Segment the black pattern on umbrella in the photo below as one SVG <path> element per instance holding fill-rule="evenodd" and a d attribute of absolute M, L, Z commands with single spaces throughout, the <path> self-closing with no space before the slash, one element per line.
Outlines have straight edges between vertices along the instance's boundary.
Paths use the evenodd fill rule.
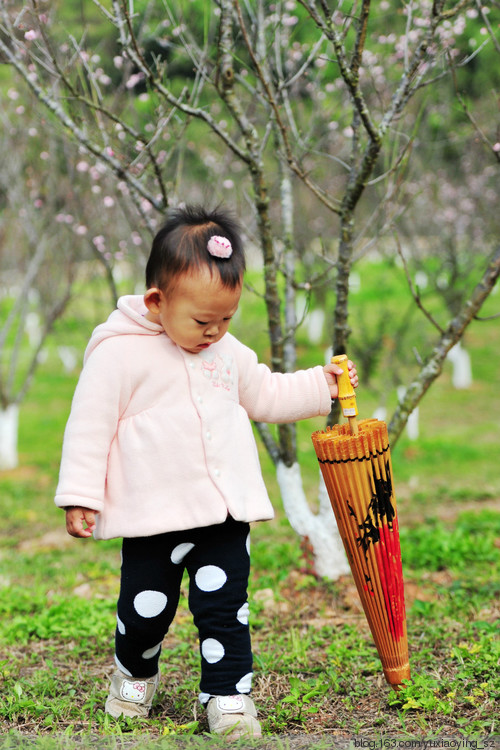
<path fill-rule="evenodd" d="M 373 477 L 375 485 L 375 493 L 373 494 L 369 504 L 367 513 L 363 523 L 358 526 L 360 534 L 357 540 L 359 546 L 366 552 L 370 543 L 374 544 L 380 541 L 380 523 L 385 519 L 389 528 L 392 529 L 395 515 L 395 510 L 391 501 L 392 497 L 392 482 L 389 463 L 385 462 L 386 474 L 386 479 Z"/>

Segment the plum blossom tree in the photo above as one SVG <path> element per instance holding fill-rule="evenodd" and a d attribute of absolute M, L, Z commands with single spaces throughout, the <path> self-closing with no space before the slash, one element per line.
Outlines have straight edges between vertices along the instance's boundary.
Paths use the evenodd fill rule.
<path fill-rule="evenodd" d="M 82 278 L 82 265 L 92 264 L 93 257 L 104 269 L 113 298 L 117 297 L 114 270 L 117 262 L 134 256 L 132 250 L 144 242 L 140 234 L 128 226 L 127 190 L 122 187 L 123 195 L 106 178 L 106 170 L 99 164 L 91 165 L 80 157 L 72 144 L 64 141 L 49 123 L 36 115 L 29 99 L 12 86 L 7 89 L 6 101 L 1 113 L 0 146 L 3 156 L 0 178 L 0 308 L 1 312 L 0 335 L 0 469 L 16 468 L 18 462 L 17 445 L 19 406 L 30 386 L 38 365 L 45 355 L 44 347 L 56 321 L 63 315 L 70 300 L 77 269 Z M 108 223 L 122 231 L 108 231 Z"/>
<path fill-rule="evenodd" d="M 1 238 L 0 265 L 1 272 L 0 301 L 2 320 L 0 327 L 0 469 L 14 468 L 17 464 L 17 444 L 18 408 L 31 382 L 37 365 L 41 358 L 43 345 L 55 322 L 63 312 L 69 299 L 73 275 L 73 256 L 59 247 L 57 227 L 54 221 L 58 198 L 61 194 L 58 175 L 50 172 L 42 179 L 43 171 L 32 167 L 35 154 L 43 163 L 57 142 L 50 132 L 45 134 L 45 149 L 37 152 L 32 146 L 39 134 L 40 126 L 33 123 L 26 131 L 16 126 L 10 118 L 8 108 L 2 111 L 2 125 L 0 144 L 3 156 L 0 178 L 0 234 Z M 11 88 L 7 94 L 15 103 L 18 93 Z M 22 115 L 23 106 L 19 103 L 16 107 L 18 116 Z"/>
<path fill-rule="evenodd" d="M 450 81 L 459 80 L 470 63 L 480 67 L 485 46 L 474 10 L 486 18 L 497 9 L 495 4 L 461 0 L 412 0 L 402 5 L 391 1 L 356 0 L 349 7 L 327 0 L 289 0 L 273 3 L 221 0 L 187 5 L 173 1 L 160 5 L 134 0 L 93 1 L 101 16 L 110 53 L 104 56 L 82 31 L 65 32 L 54 11 L 29 1 L 19 11 L 18 4 L 0 0 L 1 20 L 0 53 L 84 156 L 102 166 L 126 195 L 141 231 L 152 232 L 165 209 L 188 196 L 190 201 L 228 195 L 240 215 L 245 216 L 249 240 L 260 249 L 272 368 L 280 372 L 296 367 L 297 291 L 312 299 L 326 283 L 335 293 L 327 301 L 331 322 L 333 351 L 363 353 L 362 337 L 350 317 L 350 282 L 355 262 L 375 248 L 382 253 L 391 241 L 393 255 L 399 247 L 408 272 L 411 308 L 430 317 L 415 291 L 408 257 L 419 259 L 420 253 L 409 229 L 418 213 L 410 188 L 412 165 L 429 158 L 430 151 L 417 135 L 430 136 L 426 113 L 449 122 Z M 467 290 L 457 295 L 449 323 L 438 323 L 433 337 L 426 337 L 419 360 L 411 363 L 410 384 L 391 421 L 391 435 L 396 440 L 414 408 L 441 371 L 448 351 L 456 344 L 494 286 L 500 270 L 500 254 L 489 237 L 477 249 L 477 269 L 469 268 Z M 312 511 L 303 489 L 294 426 L 280 426 L 276 437 L 262 425 L 257 426 L 275 467 L 290 524 L 313 546 L 317 573 L 334 578 L 347 568 L 324 493 L 320 494 L 318 513 Z M 493 118 L 484 117 L 483 131 L 492 142 Z M 472 225 L 461 226 L 461 244 L 474 232 Z M 398 318 L 389 334 L 403 341 Z M 95 235 L 100 248 L 108 242 L 105 230 Z M 460 159 L 467 147 L 456 145 Z M 469 39 L 478 40 L 476 47 L 467 47 Z M 439 184 L 429 176 L 432 191 Z"/>

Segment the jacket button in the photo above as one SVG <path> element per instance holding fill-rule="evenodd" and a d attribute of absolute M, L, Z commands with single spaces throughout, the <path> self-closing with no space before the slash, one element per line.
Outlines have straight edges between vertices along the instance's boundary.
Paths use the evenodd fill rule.
<path fill-rule="evenodd" d="M 206 433 L 206 438 L 209 440 L 211 440 L 211 433 L 212 432 L 208 431 Z"/>
<path fill-rule="evenodd" d="M 216 469 L 215 468 L 214 475 L 217 477 L 221 476 L 220 475 L 220 470 Z"/>

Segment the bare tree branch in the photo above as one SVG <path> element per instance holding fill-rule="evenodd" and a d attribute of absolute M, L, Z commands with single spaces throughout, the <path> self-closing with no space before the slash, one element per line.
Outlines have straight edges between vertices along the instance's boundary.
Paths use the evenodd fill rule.
<path fill-rule="evenodd" d="M 431 314 L 423 305 L 419 294 L 413 283 L 403 251 L 397 234 L 394 234 L 398 254 L 401 259 L 409 287 L 413 298 L 417 306 L 436 329 L 444 336 L 444 331 Z"/>
<path fill-rule="evenodd" d="M 447 355 L 450 350 L 461 338 L 465 330 L 474 318 L 495 285 L 500 275 L 500 245 L 493 255 L 485 272 L 470 297 L 465 303 L 460 311 L 443 332 L 416 378 L 408 387 L 404 398 L 395 411 L 389 425 L 389 436 L 391 443 L 395 443 L 403 430 L 409 416 L 423 397 L 428 389 L 440 374 Z"/>

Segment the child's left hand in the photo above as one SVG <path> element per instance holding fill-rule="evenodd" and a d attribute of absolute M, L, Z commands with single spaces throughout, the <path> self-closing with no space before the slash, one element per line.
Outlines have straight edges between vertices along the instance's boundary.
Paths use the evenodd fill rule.
<path fill-rule="evenodd" d="M 324 366 L 323 370 L 330 390 L 331 398 L 335 400 L 338 396 L 338 386 L 336 376 L 341 375 L 343 371 L 341 367 L 335 364 L 331 363 Z M 350 382 L 354 389 L 358 387 L 358 377 L 355 365 L 352 361 L 348 360 L 348 369 Z"/>

